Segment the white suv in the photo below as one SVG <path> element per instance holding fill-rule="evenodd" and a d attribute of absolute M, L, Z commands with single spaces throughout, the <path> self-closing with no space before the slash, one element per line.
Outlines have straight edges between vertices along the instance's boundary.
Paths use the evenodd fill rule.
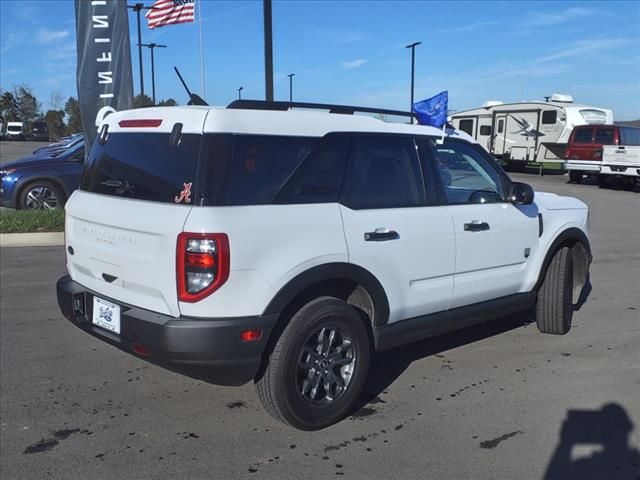
<path fill-rule="evenodd" d="M 66 203 L 67 274 L 56 285 L 62 314 L 86 332 L 147 360 L 222 385 L 238 385 L 253 380 L 264 406 L 273 416 L 300 429 L 318 429 L 331 424 L 350 413 L 364 383 L 373 353 L 536 306 L 538 329 L 561 335 L 570 329 L 573 306 L 587 278 L 591 256 L 587 230 L 588 208 L 576 199 L 544 193 L 535 193 L 528 185 L 512 182 L 480 145 L 464 133 L 449 128 L 443 143 L 437 128 L 401 123 L 388 123 L 369 116 L 353 115 L 354 107 L 319 106 L 331 112 L 289 109 L 290 104 L 238 101 L 226 108 L 192 107 L 151 108 L 114 113 L 105 119 L 86 163 L 80 187 Z"/>

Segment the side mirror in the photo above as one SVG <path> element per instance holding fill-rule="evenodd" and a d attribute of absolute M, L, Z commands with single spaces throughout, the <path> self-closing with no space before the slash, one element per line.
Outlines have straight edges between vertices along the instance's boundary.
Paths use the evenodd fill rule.
<path fill-rule="evenodd" d="M 519 205 L 528 205 L 533 203 L 534 197 L 534 191 L 530 185 L 524 183 L 518 182 L 514 182 L 511 186 L 511 190 L 509 196 L 509 201 L 514 204 Z"/>

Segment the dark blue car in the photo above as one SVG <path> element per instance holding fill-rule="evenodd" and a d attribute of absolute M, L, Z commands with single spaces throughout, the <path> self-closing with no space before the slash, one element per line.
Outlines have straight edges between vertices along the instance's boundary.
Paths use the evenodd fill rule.
<path fill-rule="evenodd" d="M 0 166 L 0 206 L 21 209 L 50 209 L 63 207 L 66 200 L 74 190 L 78 188 L 84 160 L 84 143 L 81 142 L 69 149 L 31 156 Z"/>

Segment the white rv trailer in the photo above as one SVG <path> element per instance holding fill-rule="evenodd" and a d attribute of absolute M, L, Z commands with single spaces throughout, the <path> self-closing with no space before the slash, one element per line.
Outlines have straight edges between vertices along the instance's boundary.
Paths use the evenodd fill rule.
<path fill-rule="evenodd" d="M 613 124 L 613 114 L 612 110 L 585 105 L 575 104 L 571 96 L 556 93 L 542 101 L 531 101 L 506 104 L 496 101 L 485 102 L 484 107 L 455 113 L 451 117 L 454 127 L 468 133 L 497 158 L 512 164 L 531 162 L 550 162 L 563 163 L 565 151 L 570 134 L 575 126 L 590 124 Z"/>

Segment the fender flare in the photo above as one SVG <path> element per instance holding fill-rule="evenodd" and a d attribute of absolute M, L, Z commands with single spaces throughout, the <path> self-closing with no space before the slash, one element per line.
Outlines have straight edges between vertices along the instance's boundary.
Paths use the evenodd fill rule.
<path fill-rule="evenodd" d="M 339 262 L 334 262 L 313 267 L 297 275 L 282 287 L 270 302 L 262 315 L 273 314 L 280 314 L 295 298 L 313 285 L 332 280 L 350 280 L 364 287 L 370 295 L 374 308 L 373 325 L 377 327 L 387 323 L 389 316 L 389 305 L 386 293 L 380 282 L 371 272 L 357 265 Z"/>
<path fill-rule="evenodd" d="M 535 286 L 534 291 L 537 291 L 542 283 L 548 267 L 553 257 L 560 246 L 568 241 L 574 241 L 577 243 L 581 243 L 586 249 L 589 265 L 592 260 L 592 255 L 591 246 L 589 240 L 584 232 L 578 228 L 574 227 L 571 227 L 560 232 L 553 241 L 547 251 L 538 275 L 538 279 Z"/>

